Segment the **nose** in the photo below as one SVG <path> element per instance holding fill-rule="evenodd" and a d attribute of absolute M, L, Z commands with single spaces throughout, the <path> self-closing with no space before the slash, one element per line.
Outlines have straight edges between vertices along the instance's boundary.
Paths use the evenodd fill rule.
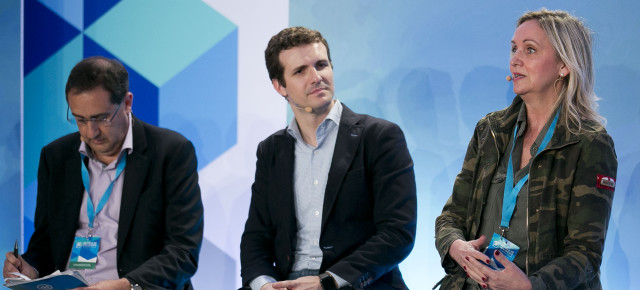
<path fill-rule="evenodd" d="M 520 50 L 516 50 L 516 52 L 511 53 L 510 60 L 510 65 L 513 66 L 521 64 L 521 52 Z"/>
<path fill-rule="evenodd" d="M 92 139 L 100 135 L 100 129 L 98 125 L 94 122 L 92 121 L 88 121 L 84 128 L 85 134 L 84 134 L 87 138 Z"/>
<path fill-rule="evenodd" d="M 312 83 L 314 83 L 314 84 L 321 81 L 322 80 L 322 76 L 317 68 L 313 68 L 310 75 Z"/>

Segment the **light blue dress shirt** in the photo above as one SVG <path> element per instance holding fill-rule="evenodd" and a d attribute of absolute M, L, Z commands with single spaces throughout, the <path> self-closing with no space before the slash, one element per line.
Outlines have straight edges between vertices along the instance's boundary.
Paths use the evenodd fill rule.
<path fill-rule="evenodd" d="M 287 131 L 295 139 L 294 188 L 294 196 L 295 210 L 298 229 L 296 236 L 297 242 L 295 253 L 295 258 L 292 271 L 299 271 L 305 269 L 319 269 L 322 261 L 322 252 L 319 245 L 324 195 L 336 141 L 342 108 L 341 104 L 337 100 L 331 110 L 316 131 L 317 146 L 315 147 L 304 142 L 296 120 L 292 121 Z"/>
<path fill-rule="evenodd" d="M 287 131 L 295 140 L 295 157 L 293 183 L 294 181 L 294 196 L 295 210 L 298 229 L 296 234 L 297 242 L 292 272 L 307 269 L 319 269 L 321 265 L 323 256 L 319 243 L 321 228 L 323 204 L 326 186 L 337 137 L 343 107 L 339 101 L 335 99 L 335 103 L 325 119 L 320 125 L 316 131 L 317 146 L 312 146 L 304 142 L 295 117 L 288 127 Z M 251 290 L 259 290 L 264 284 L 274 282 L 274 278 L 267 276 L 259 276 L 250 283 Z M 333 277 L 341 287 L 349 284 L 344 280 L 330 272 Z"/>

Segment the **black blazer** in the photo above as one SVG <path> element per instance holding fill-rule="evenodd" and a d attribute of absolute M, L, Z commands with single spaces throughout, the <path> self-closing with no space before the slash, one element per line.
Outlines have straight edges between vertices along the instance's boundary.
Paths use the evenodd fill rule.
<path fill-rule="evenodd" d="M 146 124 L 133 116 L 133 151 L 127 158 L 119 220 L 117 247 L 117 269 L 120 277 L 129 277 L 147 289 L 162 288 L 192 288 L 190 278 L 196 271 L 198 258 L 203 236 L 203 209 L 198 182 L 197 162 L 193 145 L 179 133 Z M 45 276 L 57 269 L 64 270 L 68 261 L 77 227 L 84 189 L 81 177 L 80 155 L 78 151 L 81 136 L 76 132 L 57 139 L 42 149 L 38 172 L 38 189 L 35 219 L 35 229 L 23 258 L 40 272 L 40 276 Z"/>
<path fill-rule="evenodd" d="M 320 271 L 330 271 L 349 282 L 357 289 L 407 289 L 397 266 L 413 249 L 416 227 L 416 187 L 412 161 L 401 129 L 395 124 L 365 115 L 356 114 L 344 105 L 324 198 L 320 244 L 323 254 L 323 259 Z M 295 215 L 293 186 L 294 158 L 294 139 L 284 130 L 279 130 L 258 145 L 256 171 L 249 212 L 241 242 L 241 273 L 244 286 L 259 275 L 269 275 L 278 280 L 285 279 L 292 266 L 295 253 L 297 228 Z"/>

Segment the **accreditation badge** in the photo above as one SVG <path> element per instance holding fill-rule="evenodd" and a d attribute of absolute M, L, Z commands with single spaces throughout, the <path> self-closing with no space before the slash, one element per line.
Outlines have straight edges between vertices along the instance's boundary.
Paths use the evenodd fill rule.
<path fill-rule="evenodd" d="M 494 232 L 490 244 L 484 252 L 485 255 L 488 256 L 491 262 L 490 264 L 486 265 L 495 270 L 501 270 L 505 268 L 504 266 L 494 259 L 494 254 L 495 250 L 499 250 L 501 254 L 502 254 L 511 261 L 514 259 L 519 249 L 519 247 L 502 236 Z"/>
<path fill-rule="evenodd" d="M 100 237 L 76 237 L 74 240 L 69 266 L 69 269 L 95 269 L 99 248 L 100 241 Z"/>

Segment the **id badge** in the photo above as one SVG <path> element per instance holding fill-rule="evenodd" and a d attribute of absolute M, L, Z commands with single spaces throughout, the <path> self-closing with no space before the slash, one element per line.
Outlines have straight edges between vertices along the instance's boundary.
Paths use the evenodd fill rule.
<path fill-rule="evenodd" d="M 97 261 L 97 257 L 99 249 L 100 237 L 75 237 L 72 250 L 69 266 L 70 269 L 95 269 Z"/>
<path fill-rule="evenodd" d="M 499 250 L 509 261 L 513 261 L 519 249 L 519 247 L 502 236 L 496 233 L 494 233 L 488 247 L 483 253 L 490 258 L 491 263 L 487 266 L 495 270 L 501 270 L 505 268 L 504 266 L 494 259 L 494 254 L 495 250 Z"/>

